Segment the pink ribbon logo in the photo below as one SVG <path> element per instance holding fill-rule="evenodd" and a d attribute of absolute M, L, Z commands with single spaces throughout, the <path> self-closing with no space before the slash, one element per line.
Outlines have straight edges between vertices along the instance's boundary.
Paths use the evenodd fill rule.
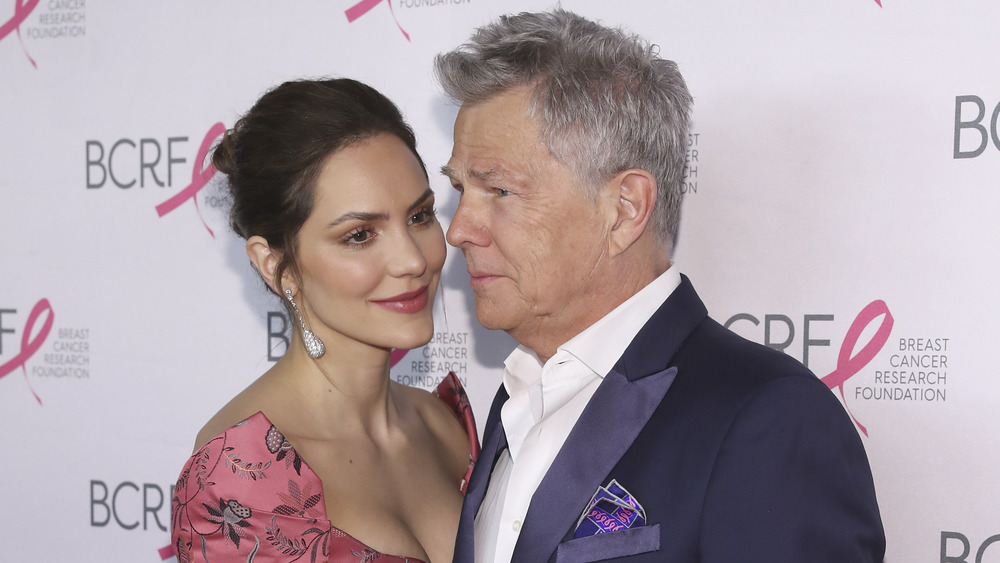
<path fill-rule="evenodd" d="M 383 0 L 362 0 L 344 12 L 350 24 L 351 23 L 373 9 L 376 5 L 380 4 Z M 399 22 L 394 13 L 391 0 L 385 0 L 389 7 L 393 19 L 399 29 L 408 42 L 410 41 L 410 36 L 402 27 Z"/>
<path fill-rule="evenodd" d="M 43 298 L 36 303 L 29 315 L 22 334 L 20 352 L 10 360 L 0 366 L 0 379 L 20 367 L 24 373 L 28 386 L 40 406 L 42 401 L 31 385 L 26 370 L 26 363 L 43 345 L 52 328 L 54 320 L 54 313 L 48 300 Z M 45 311 L 49 313 L 37 336 L 33 340 L 31 336 L 36 322 Z"/>
<path fill-rule="evenodd" d="M 212 126 L 204 138 L 198 151 L 194 164 L 191 183 L 181 191 L 166 201 L 156 206 L 156 211 L 159 217 L 166 215 L 181 205 L 189 199 L 193 201 L 200 220 L 214 239 L 214 233 L 205 221 L 200 212 L 197 201 L 196 195 L 212 178 L 216 174 L 217 170 L 212 163 L 202 168 L 208 153 L 215 141 L 225 133 L 226 128 L 220 121 Z"/>
<path fill-rule="evenodd" d="M 868 436 L 867 429 L 853 415 L 847 407 L 846 398 L 844 392 L 844 385 L 848 379 L 855 375 L 869 363 L 885 345 L 890 335 L 894 322 L 893 318 L 885 302 L 880 299 L 867 304 L 858 315 L 849 328 L 839 352 L 836 369 L 821 380 L 832 390 L 838 389 L 851 418 L 865 436 Z M 856 355 L 851 356 L 864 329 L 877 318 L 884 315 L 881 324 L 872 338 Z"/>
<path fill-rule="evenodd" d="M 0 42 L 12 32 L 16 31 L 18 39 L 26 56 L 33 67 L 37 69 L 37 64 L 28 53 L 21 36 L 19 27 L 27 18 L 37 6 L 40 0 L 15 0 L 14 16 L 0 27 Z"/>

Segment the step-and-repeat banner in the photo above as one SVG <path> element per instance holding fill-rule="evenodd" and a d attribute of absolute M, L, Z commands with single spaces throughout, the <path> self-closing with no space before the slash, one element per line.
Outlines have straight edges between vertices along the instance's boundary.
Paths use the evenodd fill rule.
<path fill-rule="evenodd" d="M 216 410 L 282 356 L 291 323 L 250 269 L 242 241 L 228 230 L 222 180 L 203 159 L 219 136 L 266 88 L 297 77 L 348 76 L 370 83 L 399 104 L 417 133 L 419 150 L 432 171 L 448 161 L 455 112 L 432 79 L 432 59 L 499 14 L 553 7 L 549 0 L 438 0 L 170 1 L 0 0 L 0 420 L 5 435 L 0 473 L 0 539 L 3 561 L 172 561 L 168 546 L 171 488 L 199 429 Z M 562 7 L 643 34 L 679 65 L 695 98 L 694 127 L 689 139 L 686 198 L 676 263 L 694 282 L 714 317 L 734 331 L 800 359 L 830 386 L 854 419 L 871 461 L 887 535 L 889 562 L 1000 563 L 998 322 L 1000 266 L 1000 72 L 1000 4 L 992 0 L 849 0 L 789 1 L 563 0 Z M 430 389 L 451 369 L 467 387 L 482 426 L 512 339 L 476 325 L 463 256 L 450 248 L 433 341 L 397 360 L 391 374 L 399 382 Z M 431 176 L 445 224 L 458 202 L 446 180 Z"/>

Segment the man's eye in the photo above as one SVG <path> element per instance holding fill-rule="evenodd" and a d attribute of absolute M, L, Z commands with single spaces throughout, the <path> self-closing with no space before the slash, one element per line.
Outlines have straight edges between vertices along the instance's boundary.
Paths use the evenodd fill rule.
<path fill-rule="evenodd" d="M 498 196 L 503 197 L 510 195 L 510 192 L 505 189 L 499 188 L 495 191 L 497 191 Z"/>

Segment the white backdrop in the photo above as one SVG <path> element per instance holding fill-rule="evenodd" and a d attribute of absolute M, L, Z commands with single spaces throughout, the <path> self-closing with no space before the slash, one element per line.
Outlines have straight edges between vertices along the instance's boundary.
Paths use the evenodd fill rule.
<path fill-rule="evenodd" d="M 307 0 L 291 3 L 244 0 L 147 2 L 64 0 L 0 0 L 0 419 L 6 434 L 0 480 L 0 561 L 167 561 L 170 489 L 204 421 L 283 353 L 279 307 L 250 272 L 241 241 L 228 231 L 219 180 L 201 172 L 198 149 L 249 107 L 265 88 L 296 77 L 349 76 L 371 83 L 399 104 L 418 134 L 419 150 L 432 171 L 448 160 L 454 113 L 432 80 L 430 60 L 500 13 L 550 8 L 550 0 Z M 892 562 L 1000 563 L 1000 503 L 996 355 L 1000 187 L 1000 75 L 998 69 L 1000 2 L 968 0 L 856 0 L 683 2 L 679 0 L 563 0 L 562 7 L 638 32 L 660 45 L 663 56 L 677 60 L 696 100 L 687 193 L 677 264 L 691 278 L 715 318 L 748 338 L 784 349 L 828 381 L 867 434 L 862 437 L 872 464 Z M 450 367 L 466 382 L 482 426 L 512 340 L 475 325 L 462 254 L 450 251 L 435 343 L 405 355 L 392 371 L 398 380 L 429 388 Z M 446 180 L 432 176 L 445 223 L 457 204 Z"/>

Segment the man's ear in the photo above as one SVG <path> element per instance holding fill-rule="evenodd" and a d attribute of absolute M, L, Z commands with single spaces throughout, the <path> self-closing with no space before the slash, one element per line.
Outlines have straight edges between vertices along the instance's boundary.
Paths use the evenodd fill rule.
<path fill-rule="evenodd" d="M 643 236 L 646 230 L 652 215 L 656 200 L 657 192 L 656 181 L 648 171 L 640 169 L 630 169 L 617 174 L 609 186 L 612 197 L 617 196 L 617 201 L 613 203 L 616 214 L 615 221 L 610 234 L 611 242 L 610 251 L 613 257 L 623 252 Z"/>
<path fill-rule="evenodd" d="M 276 280 L 277 269 L 282 257 L 281 253 L 271 247 L 265 239 L 257 234 L 247 239 L 246 248 L 247 254 L 251 262 L 266 283 L 277 295 L 283 295 L 283 287 L 285 280 Z M 297 288 L 289 287 L 295 292 Z"/>

